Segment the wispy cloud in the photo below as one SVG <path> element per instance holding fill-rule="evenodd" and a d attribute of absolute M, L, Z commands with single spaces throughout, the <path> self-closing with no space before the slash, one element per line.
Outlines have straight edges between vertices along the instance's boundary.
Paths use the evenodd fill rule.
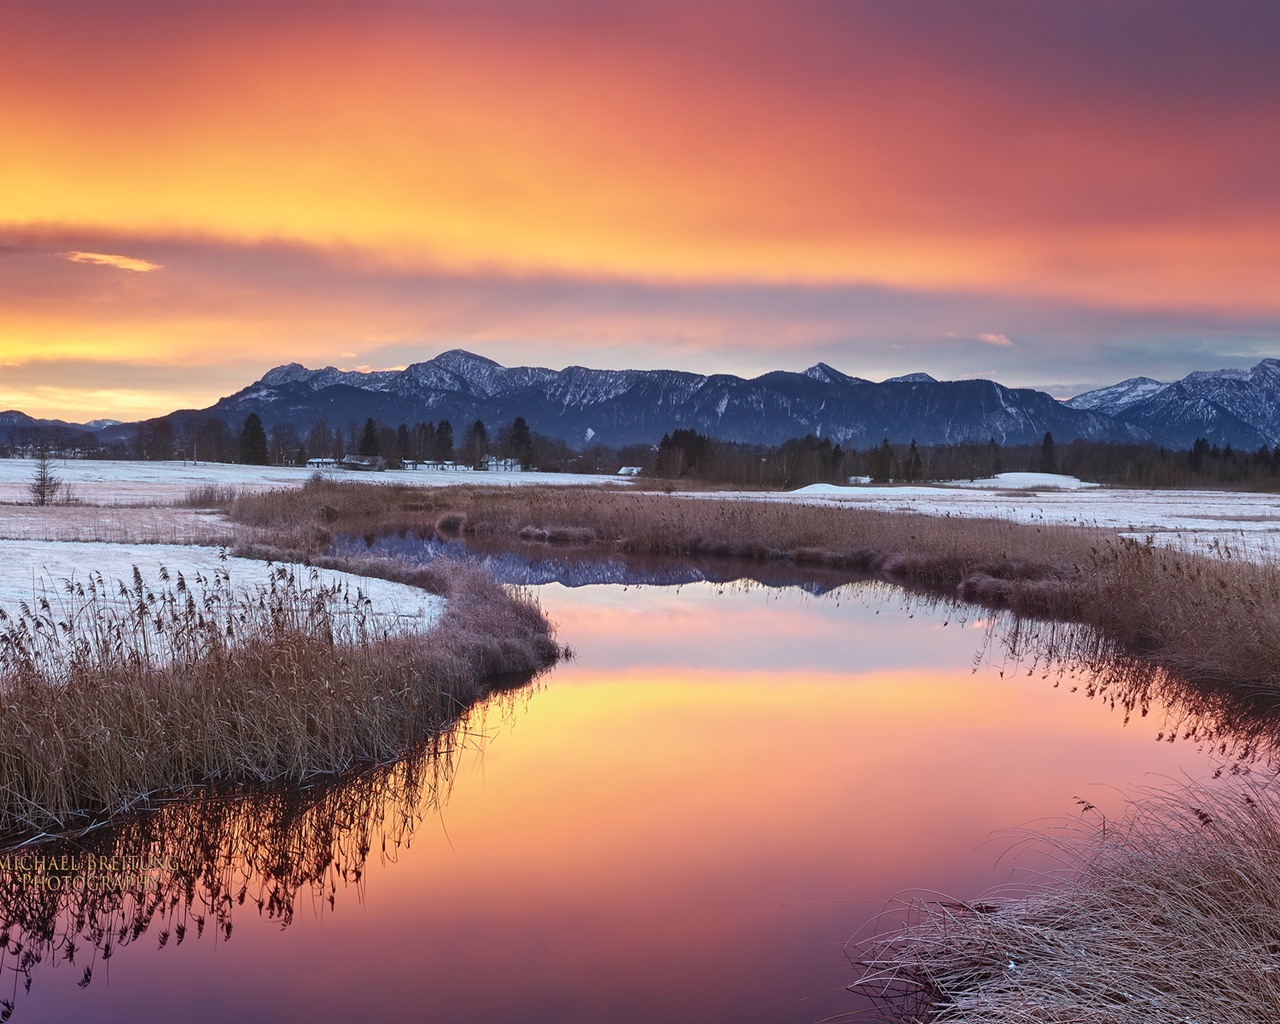
<path fill-rule="evenodd" d="M 1014 342 L 1006 335 L 1002 333 L 981 333 L 978 336 L 981 341 L 987 344 L 1000 347 L 1014 347 Z"/>
<path fill-rule="evenodd" d="M 69 251 L 61 254 L 64 258 L 73 262 L 86 263 L 112 267 L 133 272 L 144 273 L 162 269 L 162 265 L 143 259 L 121 255 L 79 251 Z"/>

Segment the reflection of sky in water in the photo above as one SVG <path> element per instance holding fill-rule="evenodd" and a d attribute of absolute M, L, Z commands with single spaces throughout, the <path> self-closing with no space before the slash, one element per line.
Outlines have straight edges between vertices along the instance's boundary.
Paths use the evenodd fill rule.
<path fill-rule="evenodd" d="M 177 1004 L 194 1020 L 736 1021 L 807 1022 L 855 1009 L 841 946 L 900 890 L 921 886 L 967 897 L 1011 876 L 999 830 L 1074 811 L 1077 794 L 1114 809 L 1120 798 L 1108 788 L 1149 784 L 1151 775 L 1207 774 L 1210 762 L 1190 744 L 1156 744 L 1157 721 L 1138 719 L 1128 727 L 1102 704 L 1036 678 L 973 663 L 985 635 L 946 610 L 904 609 L 900 591 L 865 584 L 821 599 L 798 591 L 694 584 L 682 588 L 542 586 L 538 597 L 578 655 L 502 710 L 478 711 L 469 726 L 489 739 L 463 756 L 442 816 L 427 818 L 385 868 L 375 847 L 362 885 L 363 907 L 344 886 L 335 912 L 316 916 L 301 906 L 296 923 L 283 931 L 248 907 L 229 942 L 202 940 L 148 955 L 146 940 L 112 958 L 109 983 L 76 990 L 77 970 L 41 972 L 15 1019 L 166 1020 Z"/>

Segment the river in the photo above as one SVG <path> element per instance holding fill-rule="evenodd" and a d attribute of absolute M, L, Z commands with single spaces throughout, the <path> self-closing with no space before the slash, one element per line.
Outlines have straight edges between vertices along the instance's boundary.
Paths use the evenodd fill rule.
<path fill-rule="evenodd" d="M 1046 851 L 1017 843 L 1020 827 L 1080 821 L 1083 800 L 1112 815 L 1137 788 L 1241 763 L 1209 740 L 1164 741 L 1184 712 L 1148 695 L 1137 702 L 1114 682 L 1100 688 L 1094 671 L 1011 645 L 1007 626 L 981 609 L 941 605 L 877 582 L 772 586 L 681 576 L 681 585 L 647 585 L 640 571 L 538 583 L 532 589 L 576 655 L 536 681 L 472 709 L 443 755 L 304 797 L 170 810 L 117 836 L 101 832 L 73 849 L 71 876 L 109 878 L 122 865 L 86 857 L 131 856 L 146 878 L 134 893 L 94 898 L 38 891 L 31 864 L 11 860 L 0 882 L 0 915 L 40 962 L 5 953 L 0 993 L 19 1020 L 190 1021 L 813 1022 L 867 1009 L 851 992 L 850 938 L 871 933 L 891 899 L 913 890 L 967 898 L 1053 865 Z"/>

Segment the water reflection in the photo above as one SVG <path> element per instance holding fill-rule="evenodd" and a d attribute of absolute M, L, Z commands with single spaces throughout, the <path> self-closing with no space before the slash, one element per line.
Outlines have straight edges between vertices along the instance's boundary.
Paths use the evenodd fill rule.
<path fill-rule="evenodd" d="M 629 554 L 618 551 L 603 553 L 597 548 L 563 547 L 533 542 L 501 542 L 441 536 L 428 527 L 418 531 L 404 530 L 389 534 L 340 535 L 333 543 L 332 552 L 339 555 L 368 554 L 420 563 L 439 558 L 469 561 L 481 565 L 503 583 L 524 586 L 538 586 L 553 583 L 572 588 L 603 585 L 679 586 L 695 583 L 730 583 L 749 579 L 767 587 L 792 587 L 814 594 L 828 593 L 855 580 L 872 580 L 873 576 L 814 567 L 804 569 L 791 563 L 746 562 L 714 557 L 686 556 L 678 558 Z"/>
<path fill-rule="evenodd" d="M 547 574 L 559 559 L 567 579 L 540 586 L 539 598 L 579 658 L 557 667 L 543 690 L 496 705 L 501 721 L 468 720 L 469 732 L 500 731 L 500 743 L 467 744 L 456 734 L 413 761 L 312 790 L 177 805 L 56 847 L 80 859 L 71 867 L 44 865 L 46 877 L 88 877 L 89 855 L 142 866 L 147 884 L 108 892 L 34 884 L 31 865 L 0 861 L 0 914 L 9 926 L 0 963 L 19 993 L 43 963 L 68 966 L 65 995 L 42 976 L 23 1007 L 50 1019 L 161 1020 L 162 998 L 187 1000 L 193 1019 L 443 1020 L 808 1022 L 852 1011 L 845 942 L 895 894 L 918 884 L 970 898 L 1010 876 L 989 838 L 1003 828 L 1066 811 L 1095 784 L 1125 787 L 1153 772 L 1204 771 L 1205 750 L 1231 740 L 1233 765 L 1274 750 L 1274 716 L 1193 692 L 1137 661 L 1116 659 L 1080 629 L 1022 621 L 877 583 L 807 573 L 806 590 L 783 586 L 784 567 L 715 565 L 595 566 L 579 555 L 551 550 L 552 559 L 516 558 Z M 684 587 L 633 586 L 691 570 L 714 584 L 674 577 Z M 73 1000 L 88 968 L 93 1012 Z M 589 573 L 606 570 L 625 585 L 588 585 Z M 1100 701 L 1143 728 L 1124 730 Z M 1167 731 L 1196 743 L 1150 743 Z"/>
<path fill-rule="evenodd" d="M 1015 673 L 1050 681 L 1055 688 L 1065 681 L 1069 688 L 1122 714 L 1125 726 L 1135 717 L 1154 718 L 1154 739 L 1168 743 L 1188 741 L 1220 761 L 1215 774 L 1242 774 L 1257 766 L 1280 772 L 1280 704 L 1274 696 L 1253 689 L 1197 683 L 1148 660 L 1130 656 L 1089 628 L 1071 623 L 1021 619 L 1003 614 L 989 619 L 980 658 L 996 665 L 1001 675 Z"/>
<path fill-rule="evenodd" d="M 9 847 L 0 853 L 0 991 L 19 987 L 29 993 L 38 966 L 66 965 L 80 971 L 78 986 L 84 989 L 113 957 L 147 937 L 161 949 L 212 936 L 216 942 L 231 939 L 235 917 L 249 912 L 285 928 L 293 922 L 299 905 L 330 912 L 343 897 L 359 892 L 371 856 L 385 862 L 406 847 L 418 822 L 441 807 L 451 784 L 463 736 L 457 732 L 437 737 L 403 761 L 307 786 L 215 795 L 171 802 L 76 836 Z M 0 999 L 0 1018 L 8 1019 L 14 1001 Z"/>
<path fill-rule="evenodd" d="M 974 618 L 985 625 L 985 641 L 974 661 L 996 662 L 1000 672 L 1020 672 L 1058 683 L 1070 677 L 1070 687 L 1123 713 L 1125 725 L 1135 715 L 1146 719 L 1154 707 L 1161 709 L 1156 738 L 1171 743 L 1181 738 L 1217 755 L 1225 770 L 1238 773 L 1259 762 L 1275 770 L 1280 746 L 1280 704 L 1272 697 L 1247 690 L 1195 683 L 1148 660 L 1132 656 L 1092 630 L 1077 624 L 1018 618 L 1003 612 L 982 611 L 940 595 L 885 584 L 879 576 L 782 563 L 744 562 L 721 558 L 668 558 L 611 552 L 602 555 L 599 549 L 513 541 L 501 542 L 441 536 L 430 527 L 383 535 L 341 536 L 334 547 L 343 552 L 367 551 L 391 558 L 422 561 L 440 558 L 477 560 L 503 582 L 525 586 L 680 586 L 698 583 L 799 589 L 809 594 L 897 607 L 910 618 L 917 611 L 940 614 L 961 624 Z M 794 664 L 795 648 L 786 651 L 786 665 Z"/>

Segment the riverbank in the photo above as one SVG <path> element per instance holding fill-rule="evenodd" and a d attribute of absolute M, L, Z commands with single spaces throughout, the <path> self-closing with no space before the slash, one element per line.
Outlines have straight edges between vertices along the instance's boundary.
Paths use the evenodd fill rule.
<path fill-rule="evenodd" d="M 328 572 L 231 558 L 202 569 L 200 549 L 155 546 L 129 550 L 162 560 L 158 575 L 97 573 L 92 562 L 61 578 L 56 573 L 59 557 L 108 558 L 112 545 L 54 543 L 21 549 L 33 566 L 49 560 L 54 576 L 10 581 L 27 594 L 6 608 L 0 630 L 0 835 L 56 833 L 195 789 L 303 781 L 397 758 L 432 733 L 447 729 L 503 675 L 537 672 L 560 655 L 549 624 L 535 604 L 465 565 L 438 566 L 407 570 L 329 560 Z M 234 572 L 256 567 L 265 579 L 248 586 L 232 584 Z M 392 585 L 371 577 L 396 576 Z"/>

